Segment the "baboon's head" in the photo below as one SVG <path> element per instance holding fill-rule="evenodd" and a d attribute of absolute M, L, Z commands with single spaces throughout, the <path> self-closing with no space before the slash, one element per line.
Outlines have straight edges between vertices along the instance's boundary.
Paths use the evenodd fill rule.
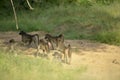
<path fill-rule="evenodd" d="M 27 33 L 23 31 L 21 31 L 20 30 L 19 35 L 23 35 Z"/>
<path fill-rule="evenodd" d="M 58 37 L 63 37 L 63 34 L 59 34 L 61 35 L 58 35 Z"/>
<path fill-rule="evenodd" d="M 42 43 L 44 42 L 43 39 L 40 39 L 39 42 Z"/>
<path fill-rule="evenodd" d="M 15 40 L 14 39 L 10 39 L 9 42 L 10 43 L 15 43 Z"/>
<path fill-rule="evenodd" d="M 69 43 L 68 48 L 71 48 L 71 45 Z"/>
<path fill-rule="evenodd" d="M 64 42 L 64 38 L 63 34 L 60 34 L 60 36 L 59 34 L 57 38 L 58 42 Z"/>
<path fill-rule="evenodd" d="M 49 34 L 45 34 L 45 40 L 48 41 L 50 40 L 48 39 L 52 36 Z"/>

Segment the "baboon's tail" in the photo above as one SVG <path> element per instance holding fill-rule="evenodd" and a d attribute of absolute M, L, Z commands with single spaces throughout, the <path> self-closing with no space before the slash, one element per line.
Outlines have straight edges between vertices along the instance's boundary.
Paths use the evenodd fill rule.
<path fill-rule="evenodd" d="M 69 43 L 68 48 L 68 52 L 69 62 L 67 63 L 71 64 L 72 53 L 71 46 Z"/>

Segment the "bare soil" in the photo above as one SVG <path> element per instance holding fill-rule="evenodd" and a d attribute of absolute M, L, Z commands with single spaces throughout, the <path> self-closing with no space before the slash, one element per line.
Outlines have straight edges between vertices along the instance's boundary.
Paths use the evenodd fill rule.
<path fill-rule="evenodd" d="M 86 72 L 82 74 L 83 78 L 82 79 L 80 78 L 82 80 L 86 79 L 89 80 L 120 80 L 120 46 L 117 46 L 105 44 L 91 41 L 85 40 L 65 40 L 66 45 L 69 44 L 71 44 L 73 53 L 72 56 L 72 60 L 71 65 L 69 65 L 65 64 L 64 67 L 67 68 L 74 69 L 81 66 L 87 66 L 87 68 Z M 15 39 L 16 41 L 20 42 L 21 38 L 17 32 L 0 32 L 0 47 L 3 48 L 7 47 L 6 43 L 11 39 Z M 22 49 L 22 51 L 26 54 L 31 54 L 36 51 L 34 50 L 36 49 L 30 48 L 25 48 L 22 47 L 18 49 Z M 37 33 L 41 36 L 42 38 L 45 33 L 46 32 L 31 32 L 33 33 Z M 86 77 L 88 78 L 85 78 Z"/>

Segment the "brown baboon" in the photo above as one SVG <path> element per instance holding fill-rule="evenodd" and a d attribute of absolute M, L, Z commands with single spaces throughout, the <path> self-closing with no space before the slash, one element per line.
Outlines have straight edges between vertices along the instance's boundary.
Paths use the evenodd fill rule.
<path fill-rule="evenodd" d="M 9 46 L 10 52 L 14 52 L 15 50 L 16 41 L 14 39 L 10 39 L 9 41 L 10 47 Z"/>
<path fill-rule="evenodd" d="M 37 57 L 40 50 L 42 50 L 43 55 L 44 54 L 48 54 L 50 52 L 48 42 L 44 40 L 46 39 L 41 39 L 40 38 L 39 43 L 37 50 Z"/>
<path fill-rule="evenodd" d="M 44 50 L 42 51 L 48 53 L 49 51 L 49 47 L 48 42 L 43 39 L 40 39 L 39 42 L 40 49 Z"/>
<path fill-rule="evenodd" d="M 58 50 L 62 52 L 64 55 L 64 62 L 70 64 L 71 64 L 71 60 L 72 54 L 71 47 L 70 43 L 68 46 L 65 46 L 63 43 L 63 46 L 62 44 Z"/>
<path fill-rule="evenodd" d="M 65 46 L 64 55 L 64 59 L 66 63 L 71 64 L 72 51 L 71 50 L 71 45 L 69 44 L 66 48 Z"/>
<path fill-rule="evenodd" d="M 52 54 L 53 58 L 54 59 L 61 62 L 62 60 L 62 54 L 58 52 L 55 52 Z"/>
<path fill-rule="evenodd" d="M 20 34 L 22 38 L 22 42 L 23 42 L 29 45 L 33 42 L 34 42 L 35 46 L 38 47 L 39 41 L 39 35 L 38 34 L 34 34 L 32 35 L 27 33 L 23 31 L 20 31 L 19 36 Z"/>
<path fill-rule="evenodd" d="M 45 37 L 45 39 L 51 44 L 49 45 L 53 50 L 59 47 L 59 44 L 64 43 L 64 36 L 61 34 L 57 36 L 51 36 L 50 34 L 46 34 Z"/>
<path fill-rule="evenodd" d="M 9 42 L 10 43 L 15 43 L 15 40 L 14 39 L 10 39 Z"/>

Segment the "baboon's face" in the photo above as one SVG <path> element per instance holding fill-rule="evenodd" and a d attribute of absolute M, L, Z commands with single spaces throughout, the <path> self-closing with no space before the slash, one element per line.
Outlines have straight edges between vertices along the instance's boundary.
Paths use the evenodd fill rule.
<path fill-rule="evenodd" d="M 52 37 L 51 36 L 50 34 L 46 34 L 45 36 L 45 40 L 48 41 L 50 41 L 48 40 Z"/>
<path fill-rule="evenodd" d="M 51 34 L 45 34 L 45 38 L 48 38 L 50 35 Z"/>
<path fill-rule="evenodd" d="M 27 33 L 23 32 L 25 31 L 21 31 L 20 30 L 19 35 L 23 35 Z"/>
<path fill-rule="evenodd" d="M 9 42 L 10 43 L 15 43 L 15 40 L 14 39 L 10 39 Z"/>
<path fill-rule="evenodd" d="M 39 41 L 42 45 L 44 43 L 42 39 L 39 40 Z"/>
<path fill-rule="evenodd" d="M 59 35 L 57 38 L 57 41 L 58 45 L 65 43 L 64 42 L 64 36 L 63 35 Z"/>
<path fill-rule="evenodd" d="M 58 42 L 62 42 L 63 41 L 62 37 L 59 37 L 57 38 Z"/>

